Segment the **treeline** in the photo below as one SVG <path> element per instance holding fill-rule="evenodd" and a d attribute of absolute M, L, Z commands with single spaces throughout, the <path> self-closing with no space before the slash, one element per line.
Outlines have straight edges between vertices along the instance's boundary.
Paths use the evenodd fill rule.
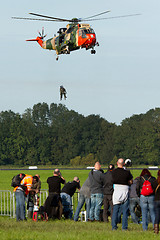
<path fill-rule="evenodd" d="M 155 165 L 159 164 L 160 152 L 160 108 L 152 109 L 145 114 L 135 115 L 122 121 L 121 125 L 117 126 L 116 124 L 111 123 L 97 115 L 90 115 L 85 117 L 72 110 L 68 110 L 65 105 L 59 104 L 59 105 L 52 103 L 49 107 L 47 103 L 39 103 L 33 106 L 33 109 L 27 109 L 22 115 L 10 111 L 0 112 L 0 165 L 21 165 L 19 166 L 30 165 L 88 165 L 93 164 L 97 159 L 103 164 L 109 164 L 110 162 L 114 162 L 120 157 L 129 158 L 132 160 L 132 164 L 150 164 Z"/>

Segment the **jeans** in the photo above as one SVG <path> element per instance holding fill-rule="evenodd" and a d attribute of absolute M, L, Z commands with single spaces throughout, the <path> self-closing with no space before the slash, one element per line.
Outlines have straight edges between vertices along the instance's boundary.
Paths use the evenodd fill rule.
<path fill-rule="evenodd" d="M 103 194 L 99 193 L 95 194 L 91 194 L 91 201 L 90 216 L 90 220 L 94 220 L 99 221 L 100 217 L 100 211 L 103 201 Z"/>
<path fill-rule="evenodd" d="M 60 195 L 62 200 L 63 210 L 63 211 L 65 218 L 73 219 L 72 218 L 73 213 L 72 204 L 72 200 L 71 196 L 65 193 L 61 193 Z"/>
<path fill-rule="evenodd" d="M 29 193 L 26 198 L 27 206 L 28 214 L 28 218 L 32 218 L 33 214 L 34 205 L 33 200 L 33 195 L 32 197 Z"/>
<path fill-rule="evenodd" d="M 142 212 L 142 226 L 144 231 L 148 229 L 148 209 L 150 214 L 150 215 L 153 226 L 154 228 L 155 219 L 155 215 L 154 200 L 154 195 L 146 196 L 141 195 L 140 198 L 140 204 Z"/>
<path fill-rule="evenodd" d="M 160 201 L 155 201 L 155 224 L 159 224 L 160 222 Z"/>
<path fill-rule="evenodd" d="M 138 216 L 137 216 L 135 212 L 135 208 L 139 205 L 140 205 L 140 201 L 139 197 L 135 198 L 130 198 L 129 201 L 130 201 L 129 206 L 131 217 L 133 222 L 138 224 L 140 220 Z"/>
<path fill-rule="evenodd" d="M 125 230 L 128 228 L 128 220 L 129 204 L 129 199 L 127 199 L 124 203 L 120 204 L 113 205 L 112 223 L 112 230 L 117 230 L 118 226 L 117 228 L 117 224 L 119 220 L 118 217 L 119 219 L 119 210 L 121 209 L 123 214 L 122 219 L 122 229 Z"/>
<path fill-rule="evenodd" d="M 16 219 L 17 221 L 22 220 L 26 219 L 25 218 L 25 214 L 24 212 L 25 206 L 25 199 L 24 192 L 22 191 L 17 191 L 15 192 L 16 200 Z"/>
<path fill-rule="evenodd" d="M 80 194 L 79 197 L 78 205 L 76 209 L 76 211 L 74 217 L 74 221 L 78 221 L 79 214 L 85 202 L 86 204 L 86 220 L 87 222 L 89 218 L 90 206 L 90 198 L 85 197 L 83 194 Z"/>

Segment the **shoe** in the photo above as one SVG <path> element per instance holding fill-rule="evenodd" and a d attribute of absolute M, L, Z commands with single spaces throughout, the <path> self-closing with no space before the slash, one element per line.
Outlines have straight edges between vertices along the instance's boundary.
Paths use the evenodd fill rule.
<path fill-rule="evenodd" d="M 88 219 L 88 222 L 93 222 L 95 220 Z"/>
<path fill-rule="evenodd" d="M 159 233 L 159 224 L 154 224 L 154 233 L 157 234 Z"/>

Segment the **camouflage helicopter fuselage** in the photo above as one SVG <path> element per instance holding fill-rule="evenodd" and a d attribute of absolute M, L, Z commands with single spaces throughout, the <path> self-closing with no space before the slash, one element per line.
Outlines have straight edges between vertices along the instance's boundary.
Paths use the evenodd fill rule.
<path fill-rule="evenodd" d="M 82 48 L 86 48 L 86 50 L 91 48 L 94 49 L 94 47 L 97 43 L 96 42 L 96 36 L 94 31 L 90 26 L 89 24 L 78 24 L 72 23 L 74 24 L 69 24 L 64 28 L 60 28 L 58 32 L 60 34 L 59 35 L 49 39 L 45 41 L 43 41 L 41 37 L 37 37 L 34 41 L 37 41 L 43 49 L 54 50 L 55 50 L 57 55 L 64 54 L 69 54 L 71 50 L 72 51 Z M 32 41 L 34 40 L 29 40 Z"/>

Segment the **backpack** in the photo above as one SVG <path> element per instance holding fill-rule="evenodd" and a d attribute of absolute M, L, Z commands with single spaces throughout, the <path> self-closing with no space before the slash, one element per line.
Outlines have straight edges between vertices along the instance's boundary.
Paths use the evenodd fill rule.
<path fill-rule="evenodd" d="M 151 177 L 148 178 L 148 180 L 144 180 L 146 179 L 143 177 L 142 177 L 144 181 L 141 192 L 141 195 L 145 196 L 149 196 L 150 195 L 154 193 L 152 192 L 154 192 L 150 182 L 149 180 Z"/>
<path fill-rule="evenodd" d="M 15 187 L 20 186 L 21 180 L 23 179 L 21 179 L 19 174 L 15 176 L 12 178 L 11 186 L 15 188 Z"/>

